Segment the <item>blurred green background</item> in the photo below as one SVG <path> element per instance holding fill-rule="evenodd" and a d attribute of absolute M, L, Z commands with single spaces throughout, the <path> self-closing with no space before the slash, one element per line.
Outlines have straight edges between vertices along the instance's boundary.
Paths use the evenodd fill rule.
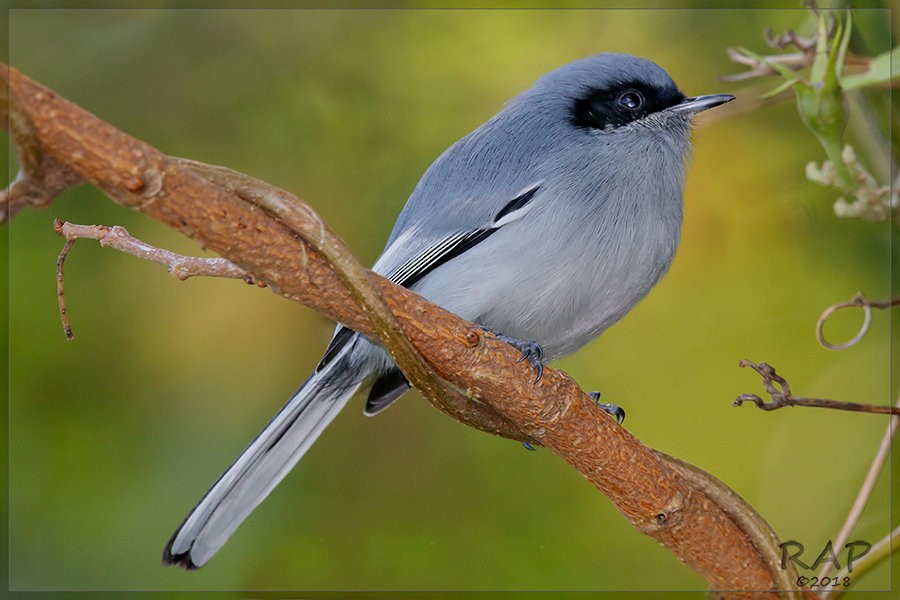
<path fill-rule="evenodd" d="M 822 156 L 789 100 L 754 112 L 744 110 L 758 93 L 777 84 L 722 84 L 716 76 L 737 71 L 723 51 L 733 44 L 765 51 L 761 31 L 809 25 L 805 11 L 751 10 L 477 11 L 313 10 L 282 11 L 22 10 L 10 12 L 10 63 L 24 73 L 162 152 L 232 167 L 295 192 L 312 205 L 368 264 L 374 261 L 419 175 L 444 148 L 491 116 L 509 98 L 561 63 L 601 51 L 626 51 L 661 63 L 687 94 L 732 92 L 741 98 L 698 125 L 688 180 L 682 245 L 671 272 L 644 302 L 596 342 L 556 365 L 629 412 L 626 426 L 646 444 L 705 468 L 735 489 L 764 515 L 782 539 L 803 542 L 808 563 L 836 535 L 886 426 L 886 417 L 797 409 L 769 413 L 729 405 L 740 392 L 763 393 L 757 375 L 736 365 L 741 358 L 774 363 L 799 395 L 881 403 L 891 403 L 889 314 L 878 313 L 863 343 L 840 354 L 818 347 L 812 331 L 822 309 L 861 290 L 874 299 L 890 295 L 890 227 L 833 217 L 833 193 L 804 180 L 804 164 Z M 146 242 L 190 254 L 204 254 L 194 243 L 83 186 L 67 193 L 45 211 L 24 210 L 10 225 L 9 584 L 16 590 L 456 590 L 701 590 L 705 583 L 654 541 L 634 531 L 607 500 L 555 456 L 468 429 L 443 416 L 413 392 L 376 419 L 362 417 L 362 402 L 352 402 L 300 464 L 206 567 L 194 573 L 159 566 L 161 548 L 188 511 L 315 366 L 334 325 L 315 312 L 238 281 L 197 279 L 178 283 L 159 267 L 82 240 L 66 262 L 68 306 L 76 338 L 67 343 L 58 319 L 54 274 L 61 241 L 52 231 L 53 218 L 88 224 L 122 225 Z M 889 531 L 890 480 L 882 478 L 854 538 L 876 542 Z M 872 54 L 889 49 L 887 11 L 858 11 L 855 21 Z M 840 314 L 827 330 L 837 340 L 851 336 L 860 315 Z M 890 583 L 887 563 L 859 583 L 859 589 L 886 589 Z"/>

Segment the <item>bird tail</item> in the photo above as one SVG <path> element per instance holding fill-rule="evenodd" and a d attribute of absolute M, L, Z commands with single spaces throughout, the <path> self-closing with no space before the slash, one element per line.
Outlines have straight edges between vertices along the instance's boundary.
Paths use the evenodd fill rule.
<path fill-rule="evenodd" d="M 335 360 L 326 367 L 312 374 L 289 401 L 218 480 L 186 518 L 170 539 L 163 551 L 163 564 L 193 569 L 201 567 L 222 547 L 237 528 L 287 474 L 361 386 L 363 377 L 355 376 L 345 360 Z"/>

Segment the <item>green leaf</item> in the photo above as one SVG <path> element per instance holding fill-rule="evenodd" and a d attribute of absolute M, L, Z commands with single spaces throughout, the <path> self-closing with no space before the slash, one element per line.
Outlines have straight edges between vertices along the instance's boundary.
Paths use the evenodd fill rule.
<path fill-rule="evenodd" d="M 799 77 L 795 77 L 791 79 L 788 79 L 779 85 L 775 88 L 767 92 L 763 93 L 760 97 L 765 99 L 766 98 L 774 97 L 783 91 L 790 88 L 796 84 L 803 82 Z"/>
<path fill-rule="evenodd" d="M 845 90 L 849 90 L 872 86 L 889 85 L 892 78 L 900 76 L 900 45 L 891 51 L 882 54 L 872 59 L 866 72 L 862 73 L 843 76 L 841 80 L 841 87 Z"/>
<path fill-rule="evenodd" d="M 835 71 L 838 77 L 841 77 L 852 30 L 852 13 L 848 10 L 846 13 L 846 22 L 844 25 L 844 31 L 842 36 L 840 36 L 840 41 L 837 52 Z M 836 38 L 839 37 L 836 32 Z"/>

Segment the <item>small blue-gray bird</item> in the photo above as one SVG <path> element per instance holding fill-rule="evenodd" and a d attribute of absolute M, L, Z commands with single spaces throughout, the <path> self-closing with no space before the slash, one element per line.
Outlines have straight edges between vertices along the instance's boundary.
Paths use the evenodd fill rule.
<path fill-rule="evenodd" d="M 683 187 L 693 115 L 734 99 L 729 94 L 685 98 L 665 70 L 647 60 L 624 54 L 605 53 L 569 63 L 541 77 L 532 87 L 510 100 L 499 113 L 447 149 L 426 171 L 399 216 L 375 271 L 453 312 L 516 343 L 540 370 L 541 364 L 577 350 L 621 318 L 646 295 L 670 267 L 680 238 Z M 407 390 L 409 384 L 381 347 L 339 325 L 320 363 L 298 391 L 215 484 L 183 522 L 164 549 L 163 562 L 194 569 L 205 564 L 252 511 L 286 475 L 353 395 L 366 394 L 366 414 L 378 413 Z"/>

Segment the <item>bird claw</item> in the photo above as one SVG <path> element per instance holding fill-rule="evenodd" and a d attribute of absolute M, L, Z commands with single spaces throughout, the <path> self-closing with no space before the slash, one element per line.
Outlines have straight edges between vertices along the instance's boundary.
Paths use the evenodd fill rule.
<path fill-rule="evenodd" d="M 522 356 L 516 363 L 522 362 L 527 359 L 531 367 L 537 370 L 537 374 L 533 383 L 537 383 L 541 379 L 543 371 L 543 350 L 537 343 L 531 342 L 522 343 L 522 346 L 515 346 L 523 352 Z"/>
<path fill-rule="evenodd" d="M 615 418 L 620 425 L 625 421 L 625 411 L 620 407 L 614 404 L 608 403 L 600 403 L 600 392 L 594 391 L 588 394 L 598 407 Z"/>
<path fill-rule="evenodd" d="M 517 362 L 522 362 L 527 359 L 532 368 L 537 371 L 537 375 L 533 383 L 537 383 L 541 379 L 543 372 L 543 350 L 541 346 L 535 342 L 529 342 L 492 331 L 491 331 L 498 339 L 511 345 L 522 352 L 522 356 Z"/>

